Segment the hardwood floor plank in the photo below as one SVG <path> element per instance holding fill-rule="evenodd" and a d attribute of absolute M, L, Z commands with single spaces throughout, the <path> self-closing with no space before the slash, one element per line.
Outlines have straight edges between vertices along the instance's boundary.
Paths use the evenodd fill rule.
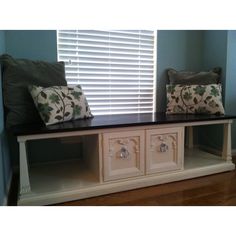
<path fill-rule="evenodd" d="M 70 202 L 59 204 L 61 206 L 198 206 L 229 205 L 236 205 L 236 171 L 228 172 L 187 180 L 171 183 L 149 187 L 102 196 Z"/>

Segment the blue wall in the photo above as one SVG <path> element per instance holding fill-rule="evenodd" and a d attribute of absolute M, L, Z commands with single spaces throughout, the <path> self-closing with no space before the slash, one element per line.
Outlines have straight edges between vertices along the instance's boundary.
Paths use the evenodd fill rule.
<path fill-rule="evenodd" d="M 0 31 L 0 53 L 4 53 L 5 51 L 5 32 L 1 30 Z"/>
<path fill-rule="evenodd" d="M 6 195 L 6 179 L 5 170 L 5 166 L 4 161 L 5 163 L 3 152 L 3 133 L 4 131 L 3 126 L 4 128 L 3 114 L 2 95 L 2 89 L 0 89 L 0 205 L 2 205 Z M 0 31 L 0 54 L 5 52 L 5 33 L 4 31 Z M 2 87 L 1 84 L 1 79 L 0 82 L 0 88 Z"/>
<path fill-rule="evenodd" d="M 57 59 L 56 31 L 54 30 L 11 30 L 5 32 L 6 34 L 5 43 L 6 41 L 6 52 L 14 57 L 19 58 L 25 58 L 37 60 L 56 61 Z"/>
<path fill-rule="evenodd" d="M 215 68 L 213 67 L 220 66 L 222 69 L 222 75 L 221 79 L 223 90 L 223 99 L 225 96 L 224 97 L 225 90 L 226 72 L 226 68 L 227 48 L 227 31 L 225 30 L 209 30 L 204 33 L 204 45 L 203 54 L 204 52 L 203 59 L 203 68 L 206 70 L 210 68 Z"/>
<path fill-rule="evenodd" d="M 227 38 L 227 48 L 226 69 L 226 77 L 227 79 L 225 85 L 225 109 L 227 113 L 236 114 L 236 32 L 235 30 L 233 31 L 228 31 Z M 235 120 L 232 126 L 232 147 L 235 153 L 236 149 L 236 120 Z"/>
<path fill-rule="evenodd" d="M 236 76 L 236 69 L 235 65 L 236 57 L 236 31 L 216 30 L 209 30 L 204 33 L 204 43 L 203 68 L 208 69 L 219 65 L 222 69 L 222 75 L 221 79 L 223 90 L 223 99 L 225 110 L 227 114 L 236 114 L 235 100 Z M 207 128 L 201 128 L 200 131 L 199 141 L 203 144 L 208 145 L 216 149 L 220 149 L 222 145 L 223 139 L 223 126 L 216 127 L 210 126 Z M 232 126 L 232 149 L 236 149 L 236 123 L 234 122 Z"/>
<path fill-rule="evenodd" d="M 225 97 L 226 73 L 226 69 L 227 47 L 227 30 L 209 30 L 204 32 L 203 58 L 203 69 L 207 70 L 214 67 L 219 66 L 222 68 L 222 75 L 221 77 L 223 102 L 225 103 Z M 222 124 L 217 126 L 199 127 L 198 130 L 198 139 L 199 144 L 209 146 L 215 149 L 220 151 L 222 147 L 223 137 L 223 128 Z"/>
<path fill-rule="evenodd" d="M 173 68 L 177 70 L 190 70 L 197 71 L 202 69 L 203 47 L 203 41 L 204 31 L 197 31 L 175 30 L 158 30 L 157 49 L 157 56 L 158 54 L 157 63 L 157 111 L 161 112 L 165 111 L 166 107 L 166 91 L 165 87 L 167 80 L 166 68 Z"/>

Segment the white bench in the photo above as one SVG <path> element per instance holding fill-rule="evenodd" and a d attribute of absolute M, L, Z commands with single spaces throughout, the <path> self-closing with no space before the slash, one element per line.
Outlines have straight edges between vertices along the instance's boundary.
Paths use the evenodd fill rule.
<path fill-rule="evenodd" d="M 46 127 L 26 125 L 14 127 L 11 131 L 17 137 L 20 153 L 20 188 L 18 205 L 45 205 L 74 200 L 154 185 L 233 170 L 235 166 L 231 160 L 231 123 L 235 116 L 195 115 L 172 115 L 166 116 L 163 112 L 154 114 L 143 114 L 99 116 L 86 120 L 79 120 Z M 57 138 L 64 138 L 73 137 L 79 139 L 83 146 L 83 158 L 76 160 L 70 160 L 63 162 L 52 162 L 35 166 L 28 165 L 27 148 L 27 143 L 33 140 Z M 200 149 L 193 143 L 192 132 L 192 126 L 223 124 L 224 128 L 223 146 L 221 155 L 213 154 Z M 187 142 L 185 142 L 185 130 L 187 130 Z"/>

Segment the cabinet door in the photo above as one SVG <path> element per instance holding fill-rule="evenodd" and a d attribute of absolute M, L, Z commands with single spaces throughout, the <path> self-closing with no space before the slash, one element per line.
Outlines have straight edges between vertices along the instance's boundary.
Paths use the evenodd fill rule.
<path fill-rule="evenodd" d="M 158 173 L 175 170 L 182 169 L 183 167 L 184 145 L 184 127 L 178 127 L 176 128 L 168 128 L 160 129 L 146 130 L 146 174 Z"/>
<path fill-rule="evenodd" d="M 104 181 L 115 180 L 142 175 L 144 174 L 144 131 L 125 131 L 125 132 L 103 133 L 103 165 Z"/>

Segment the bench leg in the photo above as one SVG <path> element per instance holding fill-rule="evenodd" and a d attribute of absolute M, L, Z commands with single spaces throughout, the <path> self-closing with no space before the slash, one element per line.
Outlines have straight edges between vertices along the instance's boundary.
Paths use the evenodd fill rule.
<path fill-rule="evenodd" d="M 228 124 L 224 124 L 224 134 L 223 145 L 222 158 L 227 161 L 231 161 L 232 160 L 231 147 L 231 123 L 226 123 Z"/>
<path fill-rule="evenodd" d="M 27 158 L 26 146 L 26 142 L 21 142 L 19 143 L 20 153 L 20 194 L 25 194 L 30 192 L 31 191 L 29 177 L 28 163 Z"/>

